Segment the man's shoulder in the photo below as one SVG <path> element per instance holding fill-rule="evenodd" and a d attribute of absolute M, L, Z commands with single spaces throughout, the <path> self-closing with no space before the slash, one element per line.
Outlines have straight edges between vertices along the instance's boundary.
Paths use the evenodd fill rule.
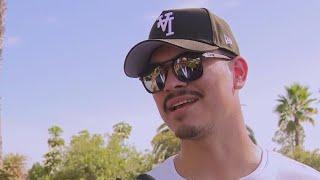
<path fill-rule="evenodd" d="M 156 177 L 157 176 L 166 174 L 169 175 L 174 175 L 176 173 L 173 160 L 174 158 L 174 156 L 172 156 L 170 157 L 163 162 L 155 166 L 152 170 L 147 173 L 148 174 Z"/>
<path fill-rule="evenodd" d="M 150 179 L 151 177 L 158 180 L 167 179 L 165 180 L 172 179 L 182 179 L 177 173 L 175 169 L 173 160 L 175 156 L 171 156 L 163 162 L 159 164 L 152 168 L 152 170 L 146 173 L 144 176 L 149 176 Z"/>
<path fill-rule="evenodd" d="M 279 153 L 273 151 L 269 151 L 269 155 L 267 164 L 268 168 L 271 172 L 284 179 L 315 179 L 320 180 L 320 172 L 304 164 L 289 158 Z"/>

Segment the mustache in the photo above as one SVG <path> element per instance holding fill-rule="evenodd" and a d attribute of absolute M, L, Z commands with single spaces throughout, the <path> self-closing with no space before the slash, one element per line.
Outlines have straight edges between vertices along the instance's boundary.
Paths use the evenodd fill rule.
<path fill-rule="evenodd" d="M 202 94 L 199 92 L 190 90 L 182 89 L 183 90 L 178 90 L 168 94 L 165 98 L 164 101 L 163 107 L 166 112 L 168 110 L 167 103 L 169 100 L 179 96 L 188 95 L 192 95 L 196 96 L 200 98 L 203 98 L 203 94 Z"/>

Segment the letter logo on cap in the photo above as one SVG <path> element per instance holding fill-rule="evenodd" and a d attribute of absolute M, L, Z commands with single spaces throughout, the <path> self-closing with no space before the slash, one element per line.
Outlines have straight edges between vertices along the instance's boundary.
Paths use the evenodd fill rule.
<path fill-rule="evenodd" d="M 173 13 L 174 12 L 167 12 L 166 14 L 162 15 L 161 14 L 158 18 L 157 28 L 160 28 L 161 26 L 162 31 L 165 32 L 167 30 L 166 36 L 170 36 L 175 34 L 174 33 L 172 30 L 172 21 L 174 20 Z"/>

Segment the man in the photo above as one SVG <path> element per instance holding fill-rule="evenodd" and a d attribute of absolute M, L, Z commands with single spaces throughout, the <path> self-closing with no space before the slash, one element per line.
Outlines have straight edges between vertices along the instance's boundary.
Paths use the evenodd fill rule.
<path fill-rule="evenodd" d="M 276 153 L 261 148 L 253 143 L 248 136 L 243 117 L 238 92 L 245 84 L 248 72 L 248 67 L 245 59 L 241 56 L 235 39 L 228 24 L 222 19 L 205 9 L 176 9 L 163 11 L 152 27 L 148 40 L 139 43 L 132 48 L 125 59 L 124 70 L 127 76 L 135 78 L 140 78 L 147 92 L 152 94 L 161 116 L 169 127 L 181 141 L 181 151 L 176 155 L 169 158 L 146 174 L 140 175 L 137 179 L 148 179 L 167 180 L 190 179 L 210 180 L 219 179 L 269 180 L 278 179 L 292 180 L 297 179 L 320 179 L 320 173 L 307 166 Z"/>

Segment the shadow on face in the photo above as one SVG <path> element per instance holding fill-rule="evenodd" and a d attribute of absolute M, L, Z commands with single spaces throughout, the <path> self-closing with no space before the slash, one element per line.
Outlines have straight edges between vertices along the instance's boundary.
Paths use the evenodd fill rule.
<path fill-rule="evenodd" d="M 182 53 L 187 51 L 187 50 L 171 45 L 162 45 L 154 51 L 151 57 L 151 59 L 150 63 L 159 63 L 164 62 L 173 58 Z"/>

